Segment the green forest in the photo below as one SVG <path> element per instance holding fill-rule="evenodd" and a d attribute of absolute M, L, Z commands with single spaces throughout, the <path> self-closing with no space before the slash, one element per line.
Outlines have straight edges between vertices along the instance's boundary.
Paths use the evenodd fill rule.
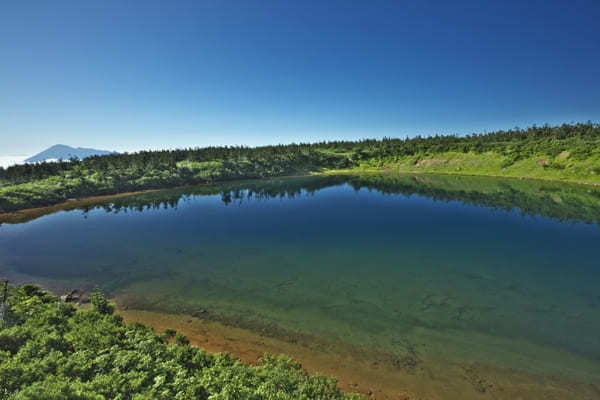
<path fill-rule="evenodd" d="M 0 169 L 0 213 L 60 203 L 73 198 L 234 180 L 309 174 L 343 170 L 480 175 L 546 179 L 581 183 L 600 184 L 600 124 L 588 122 L 528 128 L 462 136 L 450 135 L 399 139 L 385 138 L 380 140 L 340 141 L 255 147 L 217 147 L 143 152 L 90 157 L 84 160 L 72 160 L 53 163 L 27 164 Z"/>
<path fill-rule="evenodd" d="M 360 399 L 358 395 L 345 394 L 338 389 L 334 380 L 321 376 L 309 376 L 297 362 L 287 357 L 265 355 L 258 365 L 246 365 L 228 354 L 210 354 L 198 348 L 190 346 L 185 336 L 169 329 L 158 335 L 149 328 L 139 324 L 124 324 L 100 291 L 96 290 L 91 297 L 92 308 L 79 311 L 71 304 L 59 301 L 56 297 L 32 284 L 19 287 L 10 286 L 0 325 L 0 399 L 78 400 L 91 399 L 271 399 L 275 400 L 320 399 Z"/>

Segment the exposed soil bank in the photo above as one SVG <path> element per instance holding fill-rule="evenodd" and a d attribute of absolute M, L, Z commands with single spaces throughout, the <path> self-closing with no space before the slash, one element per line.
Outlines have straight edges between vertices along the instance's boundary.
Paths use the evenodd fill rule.
<path fill-rule="evenodd" d="M 117 311 L 128 322 L 138 322 L 153 327 L 157 333 L 171 327 L 186 335 L 192 344 L 203 348 L 210 352 L 228 352 L 248 363 L 255 363 L 264 352 L 276 354 L 284 353 L 300 361 L 309 373 L 319 373 L 336 378 L 344 391 L 362 393 L 367 399 L 442 400 L 501 399 L 546 400 L 568 400 L 600 399 L 600 383 L 580 383 L 567 381 L 555 376 L 532 376 L 479 364 L 454 363 L 442 360 L 428 360 L 416 366 L 405 365 L 395 366 L 385 362 L 380 362 L 377 355 L 372 356 L 357 354 L 341 345 L 330 351 L 326 351 L 279 339 L 265 336 L 258 333 L 199 318 L 130 309 L 122 309 Z"/>

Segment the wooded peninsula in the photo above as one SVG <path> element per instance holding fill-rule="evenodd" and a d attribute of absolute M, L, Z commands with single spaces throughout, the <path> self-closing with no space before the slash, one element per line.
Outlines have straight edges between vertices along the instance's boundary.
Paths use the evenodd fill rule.
<path fill-rule="evenodd" d="M 310 174 L 344 170 L 356 172 L 373 171 L 475 175 L 530 178 L 592 184 L 600 184 L 600 124 L 588 122 L 555 126 L 543 126 L 463 136 L 449 135 L 399 139 L 385 138 L 381 140 L 340 141 L 255 147 L 235 146 L 156 151 L 143 151 L 131 154 L 115 154 L 56 162 L 18 165 L 0 169 L 0 213 L 61 203 L 69 199 L 152 189 L 157 189 L 204 183 L 283 176 Z"/>

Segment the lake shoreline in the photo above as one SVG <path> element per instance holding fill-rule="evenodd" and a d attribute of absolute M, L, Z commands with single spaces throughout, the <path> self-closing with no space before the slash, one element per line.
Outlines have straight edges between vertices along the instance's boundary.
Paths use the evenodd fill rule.
<path fill-rule="evenodd" d="M 6 223 L 13 224 L 26 222 L 48 214 L 60 211 L 67 211 L 88 205 L 93 205 L 99 202 L 155 192 L 164 189 L 151 189 L 153 190 L 148 190 L 125 192 L 115 194 L 91 196 L 74 199 L 59 203 L 41 207 L 29 208 L 3 213 L 0 213 L 0 223 Z"/>
<path fill-rule="evenodd" d="M 389 167 L 384 167 L 381 169 L 362 169 L 358 168 L 354 169 L 330 170 L 315 174 L 313 175 L 350 175 L 371 174 L 388 175 L 394 173 L 394 174 L 409 175 L 440 175 L 458 177 L 496 178 L 495 179 L 523 180 L 563 184 L 569 184 L 594 187 L 600 187 L 600 183 L 572 180 L 565 180 L 539 177 L 517 176 L 506 175 L 486 174 L 462 173 L 439 171 L 405 170 L 393 170 Z"/>
<path fill-rule="evenodd" d="M 170 327 L 186 335 L 192 345 L 200 347 L 211 353 L 229 353 L 241 359 L 244 363 L 255 364 L 264 353 L 285 354 L 299 361 L 304 369 L 311 374 L 322 374 L 336 379 L 340 388 L 347 392 L 361 393 L 366 399 L 389 400 L 393 399 L 414 400 L 426 398 L 432 400 L 474 400 L 487 398 L 491 395 L 500 398 L 553 399 L 573 399 L 592 398 L 600 393 L 599 385 L 574 382 L 554 376 L 538 376 L 478 363 L 449 362 L 445 360 L 429 361 L 427 366 L 419 366 L 410 368 L 388 365 L 377 360 L 377 356 L 353 353 L 351 347 L 345 348 L 342 344 L 326 352 L 315 343 L 309 346 L 215 321 L 191 316 L 118 307 L 117 312 L 127 324 L 136 322 L 151 327 L 158 333 Z"/>
<path fill-rule="evenodd" d="M 391 172 L 357 173 L 278 178 L 155 191 L 126 198 L 101 201 L 44 217 L 29 225 L 2 225 L 0 268 L 12 282 L 34 282 L 62 295 L 76 288 L 89 292 L 96 284 L 115 301 L 127 322 L 139 322 L 160 332 L 172 327 L 211 352 L 228 352 L 252 364 L 265 352 L 290 355 L 310 372 L 338 378 L 344 391 L 363 393 L 367 398 L 448 400 L 507 399 L 595 399 L 600 394 L 596 311 L 600 308 L 595 260 L 600 222 L 600 190 L 572 184 L 550 184 L 542 181 L 435 174 L 398 174 Z M 582 279 L 565 279 L 565 264 L 572 274 L 581 270 Z"/>
<path fill-rule="evenodd" d="M 312 173 L 314 174 L 294 175 L 288 175 L 256 179 L 244 179 L 228 181 L 221 181 L 210 183 L 185 185 L 135 191 L 123 192 L 112 194 L 89 196 L 82 197 L 44 206 L 38 207 L 20 209 L 8 212 L 0 212 L 0 224 L 4 223 L 13 224 L 27 222 L 42 216 L 59 211 L 68 211 L 88 205 L 93 205 L 102 202 L 150 193 L 154 193 L 166 190 L 178 190 L 201 185 L 206 186 L 229 183 L 234 183 L 271 180 L 278 179 L 290 179 L 326 175 L 322 173 Z"/>
<path fill-rule="evenodd" d="M 359 393 L 368 398 L 387 400 L 401 398 L 411 399 L 407 393 L 393 390 L 390 386 L 391 382 L 377 376 L 377 370 L 373 370 L 367 374 L 368 370 L 364 365 L 348 364 L 348 356 L 332 357 L 327 353 L 301 346 L 282 339 L 267 336 L 245 329 L 191 316 L 173 314 L 151 311 L 118 308 L 117 313 L 122 316 L 126 324 L 135 322 L 150 326 L 158 333 L 170 328 L 186 335 L 192 345 L 200 347 L 211 353 L 228 353 L 237 357 L 246 364 L 256 364 L 264 353 L 288 355 L 299 361 L 304 369 L 311 374 L 320 374 L 336 378 L 341 389 L 347 392 Z"/>
<path fill-rule="evenodd" d="M 580 181 L 570 181 L 546 178 L 532 177 L 523 177 L 483 174 L 472 174 L 431 171 L 395 171 L 388 167 L 384 167 L 380 169 L 361 169 L 355 168 L 351 169 L 331 170 L 300 175 L 289 175 L 257 179 L 246 179 L 223 182 L 218 182 L 202 184 L 207 186 L 215 184 L 271 180 L 276 179 L 289 179 L 316 176 L 345 175 L 388 175 L 392 174 L 411 175 L 439 175 L 463 177 L 483 177 L 519 180 L 541 181 L 550 183 L 569 184 L 593 187 L 600 187 L 600 184 Z M 119 199 L 137 195 L 158 192 L 164 190 L 172 190 L 183 189 L 194 186 L 198 186 L 198 184 L 193 185 L 186 185 L 117 193 L 104 195 L 88 196 L 40 207 L 28 208 L 16 210 L 8 212 L 0 212 L 0 224 L 4 223 L 13 224 L 28 222 L 41 216 L 60 211 L 67 211 L 81 207 L 115 199 Z"/>

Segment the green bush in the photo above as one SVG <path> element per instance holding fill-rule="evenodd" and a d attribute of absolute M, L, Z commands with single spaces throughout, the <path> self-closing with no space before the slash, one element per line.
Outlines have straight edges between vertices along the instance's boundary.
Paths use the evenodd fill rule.
<path fill-rule="evenodd" d="M 286 357 L 265 356 L 258 365 L 246 365 L 228 354 L 211 355 L 198 348 L 187 345 L 187 339 L 181 334 L 175 334 L 176 345 L 167 344 L 149 328 L 139 324 L 125 325 L 119 316 L 111 313 L 107 301 L 99 291 L 95 292 L 93 309 L 77 312 L 72 305 L 58 302 L 56 298 L 34 286 L 26 286 L 10 292 L 8 303 L 11 310 L 18 318 L 18 323 L 0 328 L 0 399 L 30 400 L 115 399 L 238 399 L 242 400 L 275 399 L 358 399 L 360 396 L 346 394 L 340 391 L 333 380 L 320 376 L 310 376 L 294 361 Z"/>
<path fill-rule="evenodd" d="M 103 314 L 113 314 L 114 310 L 113 306 L 109 304 L 108 300 L 106 299 L 104 295 L 97 286 L 92 293 L 91 298 L 91 303 L 94 308 L 98 313 Z"/>
<path fill-rule="evenodd" d="M 186 336 L 181 333 L 177 333 L 174 337 L 174 343 L 175 343 L 179 345 L 188 345 L 189 343 L 189 341 Z"/>
<path fill-rule="evenodd" d="M 558 162 L 552 161 L 551 162 L 544 164 L 543 167 L 545 169 L 564 170 L 566 167 L 567 166 Z"/>
<path fill-rule="evenodd" d="M 168 339 L 173 338 L 176 334 L 177 333 L 174 329 L 168 328 L 163 331 L 163 333 L 164 337 Z"/>

